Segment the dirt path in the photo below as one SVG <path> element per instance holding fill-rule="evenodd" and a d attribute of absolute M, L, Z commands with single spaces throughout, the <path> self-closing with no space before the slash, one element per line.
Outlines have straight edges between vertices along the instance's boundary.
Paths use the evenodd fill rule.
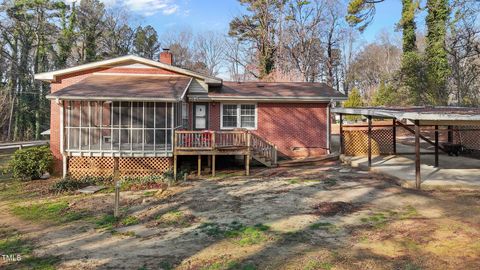
<path fill-rule="evenodd" d="M 38 256 L 53 255 L 61 257 L 59 269 L 205 269 L 475 269 L 480 267 L 480 197 L 476 192 L 443 191 L 418 192 L 401 188 L 381 176 L 353 170 L 331 162 L 322 166 L 260 170 L 250 177 L 232 177 L 191 181 L 154 196 L 145 196 L 143 192 L 122 193 L 122 207 L 124 216 L 135 217 L 136 224 L 116 226 L 113 232 L 96 229 L 94 220 L 82 220 L 62 225 L 47 226 L 27 223 L 5 212 L 1 223 L 19 230 L 36 239 L 37 247 L 34 252 Z M 111 193 L 75 198 L 70 210 L 90 210 L 100 215 L 109 211 L 112 200 Z"/>

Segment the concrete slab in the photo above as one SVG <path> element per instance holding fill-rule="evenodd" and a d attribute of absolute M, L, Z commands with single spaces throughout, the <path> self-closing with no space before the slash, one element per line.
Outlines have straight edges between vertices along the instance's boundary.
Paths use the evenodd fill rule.
<path fill-rule="evenodd" d="M 480 189 L 480 160 L 471 158 L 463 157 L 449 156 L 445 154 L 439 154 L 439 168 L 434 167 L 434 155 L 421 155 L 421 168 L 422 188 L 435 188 L 443 186 L 451 188 L 471 188 Z M 372 157 L 372 167 L 368 169 L 368 161 L 367 157 L 351 157 L 341 156 L 342 161 L 358 168 L 384 174 L 398 179 L 401 185 L 411 187 L 415 186 L 415 166 L 414 155 L 391 155 L 387 156 L 378 156 Z M 397 148 L 399 152 L 413 152 L 414 147 L 406 145 L 398 144 Z M 428 152 L 428 150 L 422 149 L 422 152 Z"/>
<path fill-rule="evenodd" d="M 97 192 L 105 188 L 104 186 L 88 186 L 84 188 L 78 190 L 77 192 L 85 194 L 92 194 Z"/>

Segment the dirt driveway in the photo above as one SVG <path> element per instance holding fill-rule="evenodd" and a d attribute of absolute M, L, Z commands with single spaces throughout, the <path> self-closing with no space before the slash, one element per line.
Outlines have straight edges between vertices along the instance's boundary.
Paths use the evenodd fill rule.
<path fill-rule="evenodd" d="M 68 211 L 89 212 L 88 217 L 53 225 L 47 221 L 25 221 L 11 213 L 2 212 L 1 228 L 16 228 L 24 238 L 33 239 L 35 246 L 33 253 L 37 257 L 54 256 L 58 259 L 53 266 L 60 269 L 480 269 L 480 196 L 478 191 L 416 191 L 403 189 L 382 176 L 348 169 L 334 161 L 320 166 L 254 170 L 250 177 L 224 175 L 223 177 L 189 181 L 160 193 L 139 191 L 122 193 L 123 221 L 110 222 L 106 215 L 110 212 L 113 199 L 112 193 L 54 198 L 48 200 L 68 200 Z M 3 203 L 3 210 L 12 205 Z M 6 267 L 16 267 L 13 262 Z"/>

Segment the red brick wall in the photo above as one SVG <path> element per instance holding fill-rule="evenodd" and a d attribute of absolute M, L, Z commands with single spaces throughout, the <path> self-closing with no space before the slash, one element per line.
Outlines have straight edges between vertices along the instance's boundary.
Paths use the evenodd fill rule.
<path fill-rule="evenodd" d="M 220 107 L 221 107 L 220 103 L 216 102 L 211 102 L 209 108 L 210 112 L 209 123 L 209 129 L 212 130 L 220 130 Z"/>
<path fill-rule="evenodd" d="M 327 154 L 327 103 L 314 104 L 298 103 L 257 103 L 258 125 L 257 130 L 253 131 L 256 134 L 275 144 L 277 147 L 280 155 L 291 157 L 300 157 L 317 156 Z M 220 130 L 220 109 L 221 107 L 219 103 L 210 103 L 210 114 L 209 129 L 214 130 Z"/>
<path fill-rule="evenodd" d="M 292 157 L 302 157 L 323 155 L 327 153 L 327 103 L 317 103 L 313 104 L 301 103 L 259 103 L 257 108 L 258 112 L 258 127 L 255 133 L 276 145 L 280 155 Z"/>

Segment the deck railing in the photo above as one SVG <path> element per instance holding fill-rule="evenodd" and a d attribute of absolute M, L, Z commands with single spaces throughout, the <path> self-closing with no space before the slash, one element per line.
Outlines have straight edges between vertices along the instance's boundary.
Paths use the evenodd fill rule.
<path fill-rule="evenodd" d="M 175 150 L 186 151 L 201 151 L 226 150 L 246 149 L 255 157 L 259 157 L 274 164 L 277 164 L 277 151 L 276 146 L 259 136 L 247 131 L 192 131 L 176 130 L 174 140 Z"/>
<path fill-rule="evenodd" d="M 274 144 L 267 141 L 261 137 L 257 135 L 253 134 L 251 134 L 251 139 L 250 137 L 251 142 L 250 144 L 253 155 L 261 156 L 275 164 L 277 163 L 277 150 L 275 145 Z"/>
<path fill-rule="evenodd" d="M 248 133 L 244 131 L 179 131 L 178 129 L 175 133 L 175 148 L 179 150 L 211 150 L 220 148 L 239 147 L 248 147 Z"/>

